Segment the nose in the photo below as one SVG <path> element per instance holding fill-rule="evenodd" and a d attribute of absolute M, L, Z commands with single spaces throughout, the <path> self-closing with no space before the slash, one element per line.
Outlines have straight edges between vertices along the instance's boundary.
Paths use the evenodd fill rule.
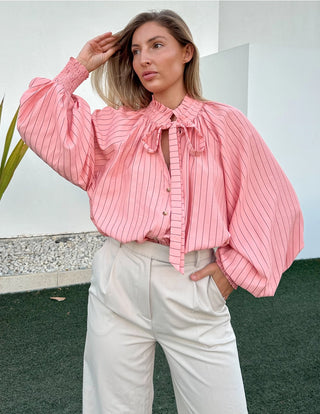
<path fill-rule="evenodd" d="M 147 51 L 145 50 L 141 50 L 140 55 L 140 63 L 143 65 L 148 65 L 152 62 L 151 61 L 150 57 Z"/>

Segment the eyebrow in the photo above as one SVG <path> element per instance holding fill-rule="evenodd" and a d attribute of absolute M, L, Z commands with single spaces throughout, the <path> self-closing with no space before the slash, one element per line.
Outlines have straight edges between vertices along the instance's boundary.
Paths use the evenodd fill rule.
<path fill-rule="evenodd" d="M 166 40 L 166 37 L 164 36 L 159 35 L 155 36 L 151 38 L 146 42 L 149 43 L 150 43 L 157 39 L 160 39 L 161 38 Z M 135 47 L 139 46 L 139 44 L 132 44 L 131 47 Z"/>

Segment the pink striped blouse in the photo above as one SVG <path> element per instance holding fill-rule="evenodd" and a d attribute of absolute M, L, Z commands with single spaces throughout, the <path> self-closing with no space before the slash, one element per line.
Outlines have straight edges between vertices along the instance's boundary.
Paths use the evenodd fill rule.
<path fill-rule="evenodd" d="M 118 110 L 107 107 L 92 114 L 87 103 L 72 93 L 88 76 L 87 70 L 72 57 L 61 73 L 53 80 L 36 78 L 22 97 L 18 123 L 18 129 L 23 139 L 44 161 L 65 178 L 86 191 L 90 199 L 91 219 L 99 231 L 122 242 L 150 240 L 170 245 L 170 261 L 177 270 L 184 273 L 184 253 L 199 249 L 216 248 L 217 262 L 234 288 L 240 286 L 257 296 L 269 296 L 274 294 L 282 274 L 290 265 L 303 246 L 303 221 L 298 201 L 293 188 L 268 148 L 247 118 L 238 109 L 219 103 L 198 101 L 186 96 L 180 106 L 172 110 L 153 100 L 147 108 L 135 111 L 122 107 Z M 170 173 L 161 150 L 160 139 L 162 130 L 169 130 Z"/>

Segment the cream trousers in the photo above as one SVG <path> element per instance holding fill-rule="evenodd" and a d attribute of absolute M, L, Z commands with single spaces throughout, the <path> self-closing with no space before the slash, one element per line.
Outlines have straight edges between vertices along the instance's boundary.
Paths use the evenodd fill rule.
<path fill-rule="evenodd" d="M 235 338 L 230 322 L 230 315 L 224 299 L 210 276 L 194 283 L 189 277 L 191 273 L 215 260 L 211 249 L 185 254 L 185 276 L 176 271 L 168 261 L 169 247 L 150 242 L 122 244 L 108 237 L 106 242 L 93 259 L 93 274 L 89 293 L 87 334 L 84 359 L 83 402 L 83 414 L 152 414 L 155 343 L 159 343 L 163 349 L 169 365 L 179 414 L 247 414 L 246 403 Z"/>

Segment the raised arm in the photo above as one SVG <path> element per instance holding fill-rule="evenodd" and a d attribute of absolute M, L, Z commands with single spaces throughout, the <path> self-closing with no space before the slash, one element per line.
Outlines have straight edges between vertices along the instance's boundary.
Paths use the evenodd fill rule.
<path fill-rule="evenodd" d="M 89 76 L 89 72 L 106 62 L 109 57 L 116 51 L 115 39 L 109 32 L 86 43 L 76 59 L 72 58 L 59 75 L 52 80 L 37 78 L 32 81 L 29 88 L 22 96 L 18 120 L 18 129 L 23 139 L 34 152 L 61 175 L 76 185 L 86 190 L 90 184 L 94 166 L 94 129 L 89 105 L 81 98 L 72 94 L 76 88 Z"/>

